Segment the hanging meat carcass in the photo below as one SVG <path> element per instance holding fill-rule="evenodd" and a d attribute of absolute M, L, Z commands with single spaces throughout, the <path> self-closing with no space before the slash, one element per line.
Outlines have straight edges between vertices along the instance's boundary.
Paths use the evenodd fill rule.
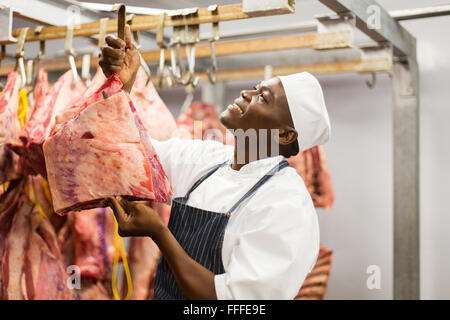
<path fill-rule="evenodd" d="M 19 91 L 21 83 L 21 77 L 16 71 L 10 71 L 8 74 L 7 82 L 5 87 L 0 96 L 0 184 L 14 179 L 18 178 L 18 168 L 19 158 L 7 147 L 7 143 L 12 140 L 18 138 L 21 130 L 18 115 Z"/>
<path fill-rule="evenodd" d="M 175 120 L 173 116 L 158 94 L 151 81 L 147 82 L 147 76 L 141 67 L 136 75 L 136 79 L 131 92 L 131 98 L 141 120 L 144 126 L 152 138 L 162 141 L 169 139 L 172 137 L 177 127 Z"/>
<path fill-rule="evenodd" d="M 98 208 L 74 213 L 74 227 L 75 265 L 80 267 L 81 276 L 91 278 L 95 280 L 106 280 L 111 270 L 114 251 L 114 225 L 113 214 L 109 208 Z"/>
<path fill-rule="evenodd" d="M 101 99 L 101 91 L 97 95 L 96 93 L 98 90 L 105 82 L 107 80 L 99 66 L 89 86 L 85 92 L 81 95 L 77 97 L 63 110 L 56 114 L 55 124 L 59 125 L 68 121 L 72 119 L 77 115 L 85 108 L 89 105 Z M 111 87 L 106 89 L 112 94 L 121 88 L 119 87 Z M 120 85 L 118 83 L 114 85 Z"/>
<path fill-rule="evenodd" d="M 11 183 L 7 191 L 0 199 L 0 214 L 1 230 L 0 234 L 1 282 L 2 299 L 16 300 L 29 299 L 35 300 L 52 299 L 64 300 L 73 298 L 72 291 L 66 286 L 68 277 L 53 227 L 46 216 L 41 214 L 26 195 L 26 178 Z"/>
<path fill-rule="evenodd" d="M 334 202 L 334 192 L 329 171 L 324 149 L 322 146 L 318 146 L 312 149 L 311 151 L 314 164 L 314 169 L 315 191 L 312 195 L 312 199 L 315 206 L 323 208 L 327 210 L 331 209 Z"/>
<path fill-rule="evenodd" d="M 26 209 L 27 199 L 23 192 L 25 184 L 25 179 L 19 179 L 11 182 L 6 192 L 0 196 L 0 299 L 2 299 L 3 293 L 3 271 L 3 258 L 5 250 L 6 240 L 10 231 L 12 222 L 15 214 L 21 210 Z"/>
<path fill-rule="evenodd" d="M 318 257 L 315 266 L 307 276 L 301 287 L 301 288 L 294 300 L 321 300 L 325 299 L 331 269 L 332 257 L 333 251 L 322 245 L 321 244 Z"/>
<path fill-rule="evenodd" d="M 211 140 L 218 141 L 228 145 L 234 145 L 234 140 L 232 134 L 226 130 L 226 129 L 219 121 L 214 105 L 198 101 L 194 101 L 185 112 L 178 117 L 177 122 L 177 131 L 176 135 L 181 138 Z"/>
<path fill-rule="evenodd" d="M 130 99 L 129 95 L 123 90 L 119 90 L 105 99 L 102 98 L 96 102 L 89 105 L 84 109 L 73 119 L 56 127 L 53 133 L 44 143 L 44 152 L 48 176 L 55 212 L 61 214 L 74 210 L 83 210 L 100 206 L 105 196 L 119 195 L 132 200 L 153 200 L 159 202 L 167 202 L 167 195 L 171 193 L 169 181 L 158 159 L 147 132 L 143 126 Z M 114 74 L 94 95 L 100 95 L 116 84 L 121 84 L 118 75 Z"/>
<path fill-rule="evenodd" d="M 314 203 L 315 207 L 319 207 L 328 210 L 332 207 L 334 200 L 334 192 L 323 146 L 316 146 L 312 148 L 302 152 L 295 156 L 289 158 L 288 161 L 292 167 L 296 169 L 297 173 L 302 177 Z"/>
<path fill-rule="evenodd" d="M 28 242 L 25 253 L 25 261 L 24 265 L 23 276 L 26 287 L 25 294 L 25 298 L 31 300 L 70 300 L 74 298 L 74 291 L 67 285 L 68 275 L 62 257 L 55 232 L 52 225 L 46 216 L 40 215 L 36 209 L 28 215 L 31 231 L 28 235 Z"/>
<path fill-rule="evenodd" d="M 64 73 L 53 86 L 48 94 L 44 97 L 47 78 L 44 71 L 40 69 L 39 76 L 39 81 L 35 95 L 35 107 L 20 138 L 21 141 L 15 141 L 9 144 L 9 147 L 22 157 L 27 165 L 23 166 L 26 174 L 40 174 L 44 177 L 47 176 L 44 157 L 42 147 L 44 141 L 49 135 L 56 122 L 56 116 L 64 111 L 70 104 L 73 99 L 83 95 L 86 90 L 86 88 L 80 79 L 74 86 L 73 81 L 73 74 L 70 70 Z"/>

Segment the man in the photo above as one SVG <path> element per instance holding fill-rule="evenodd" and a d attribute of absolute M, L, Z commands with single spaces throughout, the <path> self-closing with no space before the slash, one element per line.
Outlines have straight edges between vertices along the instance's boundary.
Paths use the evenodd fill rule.
<path fill-rule="evenodd" d="M 288 166 L 285 158 L 318 144 L 325 143 L 329 139 L 330 126 L 321 88 L 317 80 L 307 72 L 263 81 L 252 90 L 245 90 L 220 116 L 221 123 L 235 134 L 235 148 L 211 141 L 171 139 L 165 142 L 152 141 L 173 187 L 174 196 L 168 228 L 154 210 L 142 204 L 113 197 L 107 198 L 107 204 L 112 207 L 117 219 L 121 236 L 150 236 L 159 247 L 163 255 L 158 265 L 155 283 L 155 299 L 293 299 L 300 288 L 307 274 L 315 264 L 319 248 L 319 231 L 316 213 L 309 194 L 300 176 Z M 130 30 L 127 26 L 125 41 L 107 36 L 99 64 L 107 76 L 118 72 L 124 89 L 130 92 L 139 66 L 137 51 L 131 41 Z"/>

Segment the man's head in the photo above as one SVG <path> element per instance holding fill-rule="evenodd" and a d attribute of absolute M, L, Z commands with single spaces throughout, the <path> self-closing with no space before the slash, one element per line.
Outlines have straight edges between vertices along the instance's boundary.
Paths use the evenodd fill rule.
<path fill-rule="evenodd" d="M 279 153 L 287 157 L 310 148 L 316 145 L 325 143 L 328 139 L 330 128 L 328 115 L 323 98 L 322 90 L 316 78 L 308 73 L 304 72 L 287 76 L 276 77 L 261 82 L 251 90 L 243 90 L 238 98 L 221 114 L 220 119 L 224 126 L 232 130 L 242 129 L 244 131 L 251 129 L 258 131 L 262 129 L 272 130 L 277 129 L 279 133 L 274 142 L 279 144 Z"/>
<path fill-rule="evenodd" d="M 290 114 L 289 107 L 283 87 L 279 78 L 276 77 L 271 79 L 263 81 L 253 88 L 253 90 L 243 90 L 240 95 L 220 116 L 220 120 L 226 128 L 234 130 L 241 129 L 245 131 L 252 129 L 257 131 L 261 129 L 279 129 L 279 135 L 278 141 L 280 148 L 280 153 L 286 156 L 298 153 L 297 132 L 294 127 Z"/>

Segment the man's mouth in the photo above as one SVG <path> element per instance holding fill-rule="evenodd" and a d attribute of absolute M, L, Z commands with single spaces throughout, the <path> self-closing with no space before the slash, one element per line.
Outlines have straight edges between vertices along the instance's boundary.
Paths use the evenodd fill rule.
<path fill-rule="evenodd" d="M 235 103 L 233 103 L 233 108 L 240 112 L 242 114 L 244 113 L 243 109 Z"/>

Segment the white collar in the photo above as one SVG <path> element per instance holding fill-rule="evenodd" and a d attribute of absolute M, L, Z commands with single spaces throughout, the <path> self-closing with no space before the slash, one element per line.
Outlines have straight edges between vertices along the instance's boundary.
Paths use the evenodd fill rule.
<path fill-rule="evenodd" d="M 235 170 L 231 168 L 231 164 L 233 160 L 233 155 L 227 163 L 222 169 L 226 172 L 232 175 L 253 175 L 262 176 L 270 170 L 277 164 L 281 162 L 285 158 L 279 154 L 278 156 L 270 157 L 258 160 L 253 161 L 245 165 L 239 170 Z"/>

